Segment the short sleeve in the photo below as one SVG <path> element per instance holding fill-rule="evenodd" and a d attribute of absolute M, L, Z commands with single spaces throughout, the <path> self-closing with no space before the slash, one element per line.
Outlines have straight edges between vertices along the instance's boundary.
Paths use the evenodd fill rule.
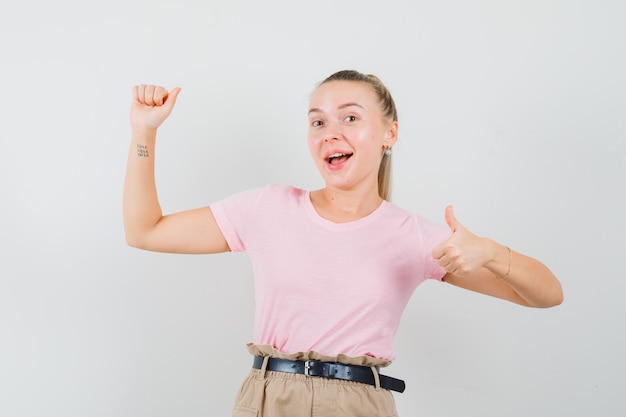
<path fill-rule="evenodd" d="M 210 205 L 211 210 L 219 228 L 227 242 L 232 252 L 244 252 L 246 249 L 246 242 L 248 234 L 255 216 L 256 208 L 263 193 L 266 188 L 256 188 L 231 195 Z"/>
<path fill-rule="evenodd" d="M 451 235 L 451 232 L 449 228 L 429 221 L 421 218 L 421 230 L 422 242 L 424 250 L 423 254 L 424 276 L 429 279 L 442 280 L 446 273 L 446 272 L 432 256 L 432 251 L 434 247 L 448 239 Z"/>

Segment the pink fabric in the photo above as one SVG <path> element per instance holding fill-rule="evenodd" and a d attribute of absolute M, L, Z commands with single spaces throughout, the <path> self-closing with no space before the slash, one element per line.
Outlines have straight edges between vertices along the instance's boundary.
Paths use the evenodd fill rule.
<path fill-rule="evenodd" d="M 323 355 L 371 356 L 390 361 L 395 358 L 393 339 L 405 307 L 415 288 L 426 279 L 441 279 L 446 272 L 430 257 L 433 246 L 451 236 L 449 229 L 409 213 L 386 201 L 367 217 L 348 223 L 333 223 L 319 216 L 312 205 L 308 192 L 288 186 L 271 185 L 237 194 L 211 205 L 214 216 L 232 251 L 247 253 L 251 260 L 255 279 L 255 322 L 253 343 L 272 346 L 284 353 L 315 351 Z"/>

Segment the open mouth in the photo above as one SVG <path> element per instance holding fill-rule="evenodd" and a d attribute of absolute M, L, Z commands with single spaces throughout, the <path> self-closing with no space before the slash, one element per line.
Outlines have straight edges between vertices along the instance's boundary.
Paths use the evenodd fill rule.
<path fill-rule="evenodd" d="M 342 153 L 335 153 L 330 155 L 329 155 L 327 159 L 328 163 L 332 165 L 336 164 L 340 164 L 348 160 L 352 155 L 351 153 L 346 153 L 348 154 Z"/>

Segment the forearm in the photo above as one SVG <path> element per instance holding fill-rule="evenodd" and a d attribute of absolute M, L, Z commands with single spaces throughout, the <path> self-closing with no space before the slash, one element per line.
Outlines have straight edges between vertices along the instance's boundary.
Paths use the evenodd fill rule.
<path fill-rule="evenodd" d="M 493 273 L 499 282 L 509 285 L 531 307 L 549 307 L 560 304 L 563 299 L 562 288 L 557 278 L 544 264 L 537 260 L 522 254 L 513 251 L 487 238 L 484 243 L 489 247 L 489 251 L 493 254 L 490 262 L 486 263 L 484 267 Z"/>
<path fill-rule="evenodd" d="M 154 171 L 154 165 L 156 134 L 156 129 L 147 128 L 143 129 L 133 129 L 127 164 L 123 196 L 123 205 L 124 225 L 127 243 L 132 246 L 140 245 L 141 240 L 156 224 L 162 217 L 162 211 L 158 199 Z"/>

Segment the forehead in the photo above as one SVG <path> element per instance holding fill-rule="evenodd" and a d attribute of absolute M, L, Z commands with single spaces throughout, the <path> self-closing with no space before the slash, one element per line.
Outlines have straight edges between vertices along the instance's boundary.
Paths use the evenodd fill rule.
<path fill-rule="evenodd" d="M 374 107 L 379 107 L 379 100 L 376 93 L 372 87 L 364 82 L 350 81 L 330 81 L 319 86 L 314 92 L 311 98 L 311 108 L 319 108 L 325 110 L 331 110 L 346 103 L 357 103 L 367 109 Z"/>

